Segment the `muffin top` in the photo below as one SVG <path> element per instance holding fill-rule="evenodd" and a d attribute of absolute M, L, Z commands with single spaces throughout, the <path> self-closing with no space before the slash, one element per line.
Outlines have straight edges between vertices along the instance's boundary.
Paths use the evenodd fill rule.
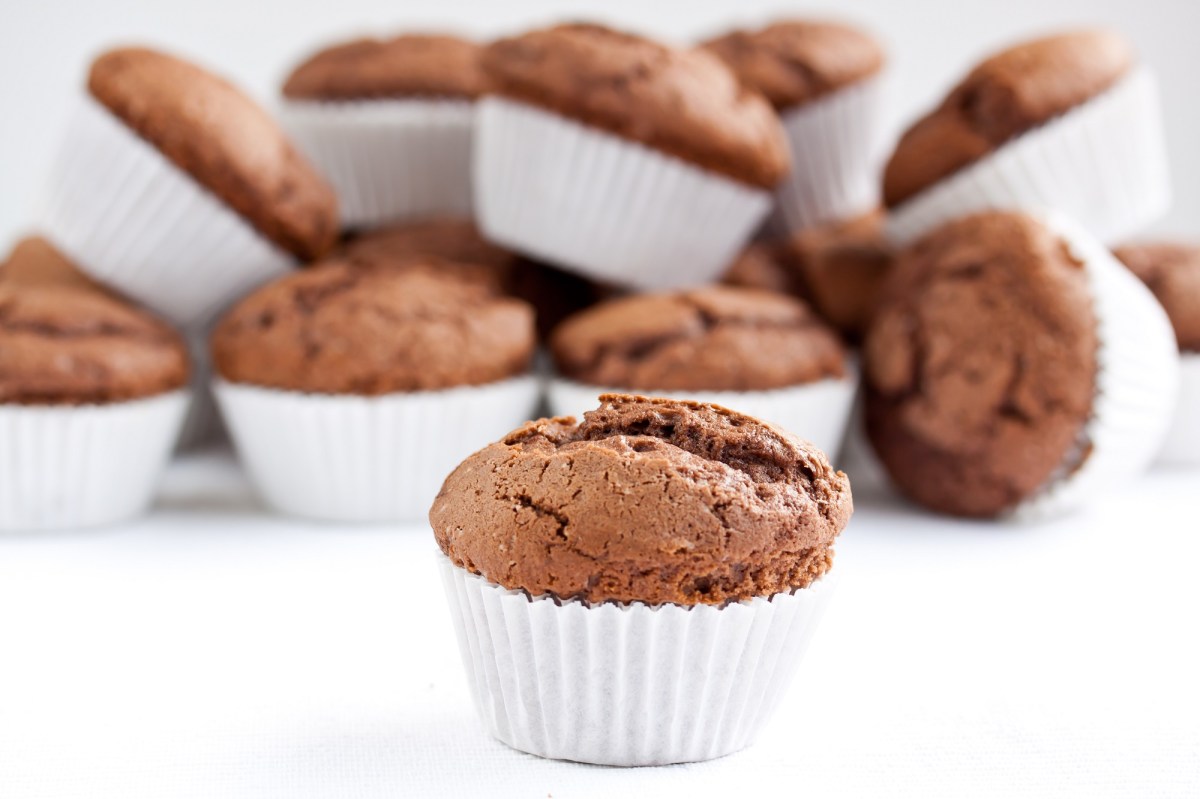
<path fill-rule="evenodd" d="M 585 414 L 582 423 L 568 417 L 531 422 L 468 458 L 447 478 L 429 514 L 440 549 L 458 566 L 512 590 L 590 602 L 640 602 L 650 604 L 720 604 L 804 588 L 825 573 L 832 563 L 832 545 L 853 512 L 849 481 L 816 448 L 772 426 L 714 405 L 619 395 L 603 395 L 600 408 Z"/>
<path fill-rule="evenodd" d="M 676 49 L 649 39 L 591 24 L 567 24 L 530 32 L 493 43 L 484 50 L 483 65 L 491 90 L 516 100 L 538 106 L 658 150 L 748 185 L 772 189 L 786 174 L 790 158 L 780 122 L 768 103 L 756 92 L 743 88 L 728 67 L 707 51 Z"/>
<path fill-rule="evenodd" d="M 1175 331 L 1179 348 L 1186 352 L 1200 352 L 1200 246 L 1174 243 L 1151 243 L 1117 248 L 1115 255 L 1148 286 L 1165 309 Z"/>
<path fill-rule="evenodd" d="M 722 277 L 721 282 L 725 285 L 799 296 L 800 288 L 795 275 L 789 264 L 781 256 L 781 248 L 778 241 L 754 241 L 741 251 Z"/>
<path fill-rule="evenodd" d="M 643 391 L 762 390 L 787 387 L 845 375 L 845 352 L 836 335 L 799 300 L 768 292 L 724 286 L 714 286 L 679 292 L 630 296 L 603 303 L 570 318 L 555 330 L 549 343 L 558 371 L 565 377 L 590 385 Z"/>
<path fill-rule="evenodd" d="M 523 301 L 496 296 L 479 286 L 426 269 L 360 266 L 335 260 L 287 276 L 258 289 L 235 306 L 218 324 L 211 339 L 215 370 L 228 381 L 278 389 L 331 394 L 373 395 L 484 384 L 521 374 L 528 370 L 535 342 L 532 310 Z"/>
<path fill-rule="evenodd" d="M 329 47 L 318 52 L 296 67 L 285 81 L 282 94 L 289 99 L 329 101 L 392 98 L 458 98 L 473 99 L 482 93 L 484 82 L 479 63 L 481 45 L 455 36 L 435 34 L 407 34 L 388 39 L 363 38 Z"/>
<path fill-rule="evenodd" d="M 1107 90 L 1132 69 L 1135 58 L 1128 41 L 1110 31 L 1094 30 L 1061 34 L 1021 44 L 994 55 L 975 67 L 936 109 L 916 122 L 902 137 L 887 166 L 884 178 L 884 199 L 890 208 L 980 159 L 1013 138 L 1059 116 Z"/>
<path fill-rule="evenodd" d="M 92 285 L 42 239 L 21 241 L 0 269 L 0 404 L 63 405 L 100 404 L 145 398 L 183 387 L 188 380 L 188 360 L 184 341 L 174 330 L 148 313 Z"/>
<path fill-rule="evenodd" d="M 310 260 L 324 254 L 334 245 L 339 228 L 335 193 L 293 147 L 273 119 L 241 91 L 223 79 L 176 57 L 144 48 L 122 48 L 104 53 L 92 65 L 87 86 L 91 95 L 133 131 L 245 219 L 265 237 L 302 260 Z"/>
<path fill-rule="evenodd" d="M 988 517 L 1008 511 L 1057 477 L 1073 472 L 1086 458 L 1085 424 L 1090 417 L 1096 389 L 1097 349 L 1096 321 L 1085 268 L 1055 234 L 1029 216 L 994 212 L 964 218 L 934 230 L 900 255 L 884 287 L 881 303 L 864 345 L 867 427 L 874 447 L 897 486 L 915 500 L 935 510 L 958 515 Z"/>
<path fill-rule="evenodd" d="M 777 110 L 784 111 L 813 101 L 842 88 L 879 73 L 885 61 L 885 53 L 880 43 L 862 30 L 839 23 L 811 20 L 782 20 L 756 31 L 737 30 L 706 42 L 702 46 L 725 61 L 744 83 L 762 93 Z"/>

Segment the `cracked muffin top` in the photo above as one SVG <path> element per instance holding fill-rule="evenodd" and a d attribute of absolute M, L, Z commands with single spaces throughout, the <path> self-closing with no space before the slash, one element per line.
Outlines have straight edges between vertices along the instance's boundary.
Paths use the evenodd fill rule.
<path fill-rule="evenodd" d="M 836 334 L 800 300 L 769 292 L 725 286 L 713 286 L 679 292 L 630 296 L 599 304 L 568 319 L 551 336 L 551 353 L 561 376 L 594 386 L 645 391 L 737 391 L 774 389 L 845 376 L 845 351 Z"/>
<path fill-rule="evenodd" d="M 479 64 L 480 44 L 446 34 L 407 34 L 388 39 L 361 38 L 322 49 L 295 68 L 283 85 L 283 96 L 296 100 L 322 100 L 326 101 L 393 98 L 475 98 L 483 91 L 484 81 Z"/>
<path fill-rule="evenodd" d="M 1101 29 L 1060 34 L 1024 43 L 995 54 L 974 68 L 935 110 L 919 120 L 904 133 L 884 172 L 884 200 L 892 208 L 985 156 L 1012 139 L 1067 112 L 1109 89 L 1133 68 L 1135 61 L 1130 44 L 1118 34 Z"/>
<path fill-rule="evenodd" d="M 1200 246 L 1174 243 L 1149 243 L 1123 246 L 1115 250 L 1115 254 L 1137 277 L 1143 281 L 1163 306 L 1174 328 L 1180 351 L 1195 353 L 1200 352 Z"/>
<path fill-rule="evenodd" d="M 18 244 L 0 269 L 0 403 L 40 405 L 55 404 L 72 405 L 109 403 L 149 397 L 184 387 L 188 377 L 188 360 L 185 342 L 173 329 L 159 319 L 91 283 L 43 239 L 26 239 Z"/>
<path fill-rule="evenodd" d="M 511 590 L 596 603 L 721 604 L 805 588 L 831 568 L 834 542 L 853 512 L 850 485 L 818 449 L 770 425 L 715 405 L 620 395 L 602 395 L 601 406 L 577 422 L 570 417 L 531 422 L 468 458 L 447 478 L 429 514 L 439 547 L 456 565 Z"/>
<path fill-rule="evenodd" d="M 1095 398 L 1098 344 L 1094 311 L 1085 268 L 1055 234 L 1033 218 L 1013 213 L 994 212 L 963 218 L 935 230 L 900 255 L 884 287 L 881 302 L 864 343 L 864 367 L 867 427 L 872 444 L 895 484 L 914 500 L 942 513 L 990 518 L 1008 511 L 1059 476 L 1070 474 L 1087 458 L 1088 444 L 1084 436 Z"/>
<path fill-rule="evenodd" d="M 527 372 L 535 344 L 533 310 L 524 302 L 494 294 L 481 286 L 424 269 L 356 265 L 340 261 L 331 261 L 277 280 L 250 294 L 223 317 L 212 335 L 212 351 L 216 371 L 227 381 L 287 390 L 334 394 L 372 395 L 485 384 Z"/>
<path fill-rule="evenodd" d="M 563 115 L 752 186 L 773 189 L 789 170 L 789 155 L 781 123 L 765 98 L 744 86 L 719 58 L 704 50 L 674 48 L 643 37 L 592 24 L 575 23 L 537 30 L 494 42 L 484 50 L 483 65 L 492 92 Z"/>

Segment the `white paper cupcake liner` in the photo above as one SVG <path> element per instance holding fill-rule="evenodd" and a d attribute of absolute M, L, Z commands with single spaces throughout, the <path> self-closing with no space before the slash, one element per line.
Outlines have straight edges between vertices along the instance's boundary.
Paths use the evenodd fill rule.
<path fill-rule="evenodd" d="M 447 475 L 468 455 L 505 435 L 529 419 L 538 398 L 538 380 L 531 375 L 478 386 L 465 386 L 446 390 L 390 394 L 377 397 L 311 394 L 260 388 L 217 380 L 214 384 L 218 404 L 242 462 L 266 502 L 283 513 L 309 518 L 356 523 L 423 519 Z"/>
<path fill-rule="evenodd" d="M 792 170 L 775 194 L 776 206 L 770 223 L 775 230 L 786 233 L 857 216 L 875 208 L 879 202 L 879 176 L 877 172 L 877 159 L 882 123 L 883 77 L 874 76 L 794 110 L 784 112 L 781 118 L 790 146 Z"/>
<path fill-rule="evenodd" d="M 147 508 L 176 439 L 188 402 L 187 391 L 176 391 L 151 398 L 100 405 L 70 406 L 38 406 L 0 405 L 0 531 L 16 531 L 99 526 L 135 517 Z"/>
<path fill-rule="evenodd" d="M 1017 137 L 982 159 L 934 185 L 892 210 L 887 221 L 888 234 L 899 243 L 910 241 L 946 221 L 985 209 L 1055 209 L 1076 220 L 1104 243 L 1113 244 L 1135 234 L 1165 213 L 1171 203 L 1166 148 L 1156 81 L 1150 69 L 1140 66 L 1108 90 L 1056 119 Z"/>
<path fill-rule="evenodd" d="M 1069 247 L 1072 254 L 1084 264 L 1093 298 L 1098 343 L 1095 405 L 1084 431 L 1088 453 L 1079 468 L 1069 475 L 1053 478 L 1041 492 L 1020 504 L 1013 514 L 1021 520 L 1062 514 L 1117 488 L 1141 474 L 1160 451 L 1179 396 L 1179 358 L 1174 333 L 1164 310 L 1147 288 L 1102 245 L 1075 223 L 1055 213 L 1043 213 L 1041 218 Z"/>
<path fill-rule="evenodd" d="M 400 99 L 335 102 L 285 101 L 280 108 L 281 122 L 301 149 L 329 180 L 336 190 L 344 226 L 358 229 L 376 227 L 389 222 L 438 214 L 469 215 L 471 211 L 471 161 L 475 103 L 467 100 Z"/>
<path fill-rule="evenodd" d="M 211 319 L 221 308 L 261 284 L 288 272 L 293 259 L 258 233 L 252 226 L 126 126 L 90 96 L 83 97 L 66 129 L 66 136 L 50 176 L 48 199 L 40 229 L 73 261 L 98 280 L 139 301 L 181 327 L 195 327 Z"/>
<path fill-rule="evenodd" d="M 1179 394 L 1176 410 L 1159 456 L 1161 462 L 1178 465 L 1200 465 L 1200 354 L 1184 352 L 1181 356 Z"/>
<path fill-rule="evenodd" d="M 467 675 L 480 716 L 491 734 L 511 747 L 544 757 L 618 766 L 646 766 L 714 759 L 751 745 L 791 681 L 835 587 L 830 575 L 800 591 L 723 606 L 589 605 L 507 590 L 455 566 L 440 553 L 439 561 Z"/>
<path fill-rule="evenodd" d="M 592 386 L 558 377 L 551 378 L 547 390 L 547 400 L 552 415 L 582 417 L 583 413 L 599 406 L 599 395 L 605 393 L 632 393 L 713 403 L 774 424 L 812 443 L 836 461 L 842 444 L 853 406 L 858 384 L 857 370 L 851 368 L 846 378 L 826 379 L 805 385 L 762 391 L 646 391 Z"/>
<path fill-rule="evenodd" d="M 489 239 L 597 280 L 645 290 L 662 289 L 710 283 L 719 277 L 771 208 L 770 194 L 619 137 L 529 105 L 489 95 L 480 101 L 474 163 L 475 209 L 481 229 Z"/>

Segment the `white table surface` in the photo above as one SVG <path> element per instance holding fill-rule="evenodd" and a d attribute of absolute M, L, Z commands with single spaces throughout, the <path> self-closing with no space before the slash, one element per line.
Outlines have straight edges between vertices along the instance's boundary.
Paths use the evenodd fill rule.
<path fill-rule="evenodd" d="M 0 537 L 0 798 L 95 797 L 723 796 L 1200 796 L 1200 526 L 1195 509 L 1200 472 L 1157 471 L 1070 520 L 1034 527 L 963 523 L 926 516 L 866 485 L 856 491 L 858 510 L 838 546 L 839 592 L 785 702 L 755 748 L 709 764 L 626 770 L 545 761 L 510 750 L 486 737 L 473 713 L 434 564 L 432 535 L 424 524 L 399 529 L 325 526 L 270 516 L 260 509 L 229 454 L 213 451 L 174 463 L 152 516 L 112 530 Z"/>

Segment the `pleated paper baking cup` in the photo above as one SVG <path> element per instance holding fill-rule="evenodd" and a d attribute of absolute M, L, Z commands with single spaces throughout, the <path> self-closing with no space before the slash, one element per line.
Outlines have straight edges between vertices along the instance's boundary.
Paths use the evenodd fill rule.
<path fill-rule="evenodd" d="M 597 280 L 647 291 L 711 283 L 719 277 L 769 211 L 772 195 L 644 146 L 538 108 L 491 95 L 480 101 L 474 163 L 475 208 L 480 226 L 488 239 Z"/>
<path fill-rule="evenodd" d="M 847 377 L 840 379 L 827 379 L 803 385 L 763 391 L 700 391 L 692 392 L 670 391 L 646 391 L 592 386 L 558 377 L 551 378 L 546 392 L 551 415 L 582 417 L 583 413 L 599 406 L 598 396 L 605 393 L 633 393 L 713 403 L 774 424 L 814 444 L 835 461 L 841 447 L 854 403 L 858 382 L 856 370 L 851 369 Z"/>
<path fill-rule="evenodd" d="M 985 209 L 1056 209 L 1074 219 L 1104 243 L 1111 245 L 1140 231 L 1167 211 L 1171 199 L 1166 150 L 1156 79 L 1150 69 L 1140 66 L 1105 92 L 1057 118 L 1006 143 L 990 155 L 944 179 L 892 210 L 887 221 L 888 234 L 899 243 L 910 241 L 946 221 Z"/>
<path fill-rule="evenodd" d="M 722 606 L 591 605 L 510 591 L 461 569 L 439 554 L 439 562 L 469 684 L 479 713 L 490 734 L 511 747 L 543 757 L 617 766 L 644 766 L 707 760 L 733 753 L 751 744 L 787 690 L 835 587 L 829 575 L 804 590 Z"/>
<path fill-rule="evenodd" d="M 876 207 L 879 201 L 878 153 L 882 123 L 883 78 L 877 75 L 783 114 L 781 119 L 790 147 L 793 169 L 776 192 L 772 227 L 781 232 L 795 232 L 819 225 L 858 216 Z"/>
<path fill-rule="evenodd" d="M 1162 462 L 1177 465 L 1200 465 L 1200 354 L 1184 353 L 1181 357 L 1178 401 L 1175 413 L 1159 457 Z"/>
<path fill-rule="evenodd" d="M 237 214 L 120 121 L 89 95 L 81 100 L 66 129 L 66 136 L 51 172 L 47 202 L 42 218 L 42 231 L 73 261 L 98 280 L 151 308 L 180 327 L 196 327 L 211 319 L 225 306 L 261 284 L 288 272 L 293 259 L 265 238 Z"/>
<path fill-rule="evenodd" d="M 0 530 L 12 531 L 91 527 L 123 521 L 143 513 L 152 500 L 157 483 L 177 437 L 188 402 L 187 391 L 177 391 L 150 398 L 100 405 L 70 406 L 38 406 L 0 405 Z"/>
<path fill-rule="evenodd" d="M 344 225 L 356 229 L 374 228 L 389 222 L 438 214 L 469 215 L 471 211 L 471 161 L 475 103 L 467 100 L 437 100 L 407 99 L 334 102 L 286 101 L 280 109 L 281 122 L 296 143 L 336 189 Z"/>
<path fill-rule="evenodd" d="M 242 462 L 257 489 L 269 505 L 289 515 L 332 521 L 379 522 L 424 518 L 446 476 L 467 456 L 528 421 L 538 398 L 538 381 L 530 375 L 483 385 L 369 397 L 313 394 L 261 388 L 216 380 L 214 386 L 218 404 Z"/>
<path fill-rule="evenodd" d="M 1040 493 L 1022 503 L 1015 511 L 1016 518 L 1027 519 L 1058 515 L 1105 495 L 1143 473 L 1160 450 L 1175 410 L 1179 388 L 1179 358 L 1174 333 L 1165 311 L 1145 286 L 1100 243 L 1081 229 L 1080 225 L 1057 214 L 1042 214 L 1043 221 L 1068 245 L 1072 255 L 1084 265 L 1092 295 L 1098 342 L 1095 402 L 1080 445 L 1085 451 L 1083 462 L 1071 474 L 1055 476 Z"/>

